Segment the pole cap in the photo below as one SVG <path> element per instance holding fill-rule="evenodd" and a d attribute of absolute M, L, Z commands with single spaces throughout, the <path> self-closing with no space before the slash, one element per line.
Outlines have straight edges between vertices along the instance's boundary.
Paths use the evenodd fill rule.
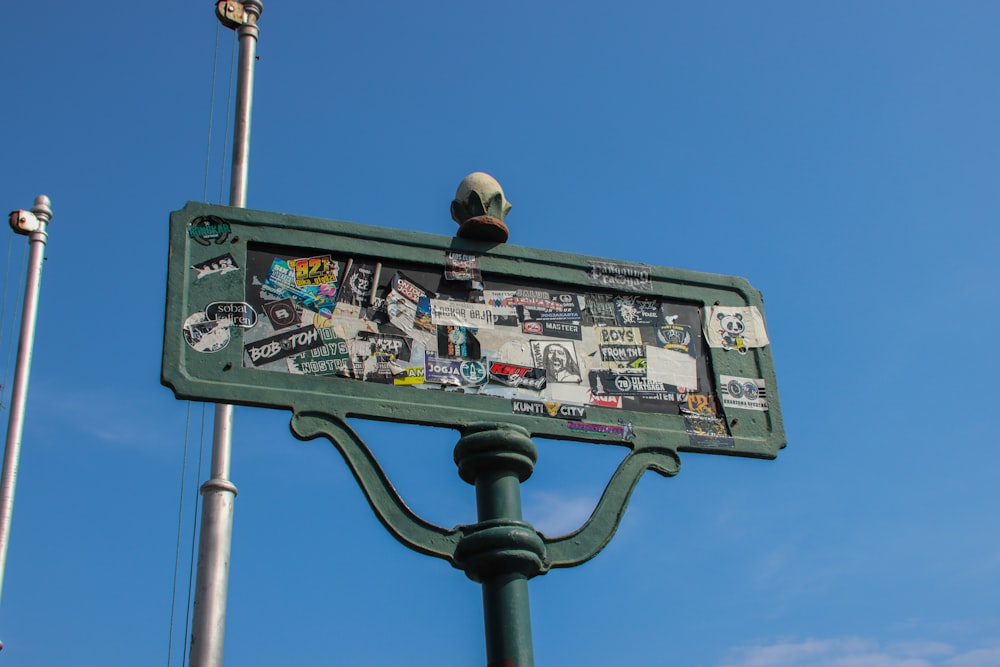
<path fill-rule="evenodd" d="M 50 198 L 42 193 L 35 198 L 32 212 L 41 219 L 43 216 L 46 223 L 50 221 L 52 217 L 51 204 Z"/>

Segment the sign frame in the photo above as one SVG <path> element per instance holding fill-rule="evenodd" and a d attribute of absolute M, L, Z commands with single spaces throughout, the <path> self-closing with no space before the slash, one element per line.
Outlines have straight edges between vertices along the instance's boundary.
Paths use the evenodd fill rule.
<path fill-rule="evenodd" d="M 280 246 L 422 267 L 429 271 L 445 272 L 447 253 L 475 255 L 487 290 L 492 279 L 514 280 L 580 292 L 621 293 L 697 306 L 700 314 L 712 306 L 755 309 L 763 319 L 762 295 L 743 278 L 647 265 L 506 244 L 484 243 L 451 237 L 324 219 L 191 202 L 171 215 L 163 357 L 161 380 L 178 398 L 292 410 L 296 412 L 317 411 L 342 419 L 363 418 L 459 429 L 479 422 L 510 423 L 523 427 L 533 436 L 632 446 L 633 441 L 687 451 L 773 459 L 786 444 L 770 344 L 740 350 L 703 346 L 714 389 L 720 387 L 721 377 L 750 379 L 767 390 L 766 409 L 736 407 L 731 399 L 725 407 L 717 390 L 713 418 L 730 436 L 719 440 L 694 437 L 688 416 L 586 405 L 586 416 L 571 430 L 566 419 L 514 411 L 510 399 L 444 390 L 426 391 L 341 377 L 276 373 L 245 366 L 243 341 L 246 328 L 229 326 L 227 344 L 215 342 L 212 350 L 197 351 L 184 339 L 185 322 L 214 303 L 246 304 L 249 246 Z M 205 224 L 211 218 L 220 224 Z"/>

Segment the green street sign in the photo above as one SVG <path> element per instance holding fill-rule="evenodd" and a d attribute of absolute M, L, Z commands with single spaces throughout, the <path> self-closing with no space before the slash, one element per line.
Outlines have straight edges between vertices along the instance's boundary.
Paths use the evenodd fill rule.
<path fill-rule="evenodd" d="M 340 419 L 356 417 L 459 428 L 481 422 L 504 422 L 523 427 L 530 435 L 625 445 L 654 444 L 675 450 L 775 458 L 785 439 L 761 297 L 744 279 L 537 249 L 191 202 L 170 217 L 170 249 L 162 379 L 179 398 L 318 412 Z"/>

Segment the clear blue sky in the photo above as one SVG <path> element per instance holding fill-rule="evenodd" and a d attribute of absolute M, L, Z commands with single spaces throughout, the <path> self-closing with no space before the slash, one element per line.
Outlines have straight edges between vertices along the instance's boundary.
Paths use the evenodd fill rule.
<path fill-rule="evenodd" d="M 498 177 L 512 202 L 511 243 L 744 277 L 763 292 L 788 441 L 776 462 L 687 454 L 678 477 L 641 480 L 618 536 L 593 562 L 530 583 L 535 657 L 539 666 L 820 667 L 994 667 L 1000 663 L 1000 461 L 994 424 L 997 376 L 1000 111 L 1000 9 L 994 2 L 340 3 L 267 0 L 260 27 L 249 188 L 249 207 L 450 235 L 449 203 L 462 176 L 479 169 Z M 1 663 L 19 667 L 164 665 L 167 654 L 184 446 L 188 439 L 178 601 L 170 665 L 180 665 L 191 533 L 202 405 L 179 402 L 159 382 L 169 214 L 191 200 L 228 201 L 228 151 L 223 152 L 232 32 L 221 30 L 210 151 L 208 145 L 217 29 L 210 2 L 47 4 L 17 0 L 6 5 L 0 113 L 0 204 L 25 209 L 43 192 L 53 208 L 12 537 L 0 611 Z M 485 664 L 480 588 L 446 563 L 406 551 L 376 521 L 336 451 L 325 441 L 298 442 L 288 433 L 289 412 L 237 409 L 232 479 L 237 486 L 226 665 L 440 666 Z M 446 527 L 475 520 L 473 489 L 459 480 L 451 459 L 454 431 L 359 423 L 403 495 L 418 513 Z M 574 529 L 591 509 L 624 450 L 539 440 L 540 461 L 523 489 L 526 518 L 548 534 Z M 15 236 L 5 295 L 14 304 L 25 240 Z M 0 353 L 8 355 L 11 324 L 8 306 Z"/>

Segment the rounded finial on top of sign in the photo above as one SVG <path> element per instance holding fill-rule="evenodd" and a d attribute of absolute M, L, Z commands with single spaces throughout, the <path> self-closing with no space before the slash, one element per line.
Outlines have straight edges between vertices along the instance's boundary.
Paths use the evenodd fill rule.
<path fill-rule="evenodd" d="M 471 240 L 504 243 L 509 237 L 509 229 L 503 221 L 512 206 L 506 198 L 502 188 L 495 178 L 483 172 L 473 172 L 466 176 L 459 185 L 454 199 L 451 205 L 451 216 L 460 226 L 456 236 Z"/>

